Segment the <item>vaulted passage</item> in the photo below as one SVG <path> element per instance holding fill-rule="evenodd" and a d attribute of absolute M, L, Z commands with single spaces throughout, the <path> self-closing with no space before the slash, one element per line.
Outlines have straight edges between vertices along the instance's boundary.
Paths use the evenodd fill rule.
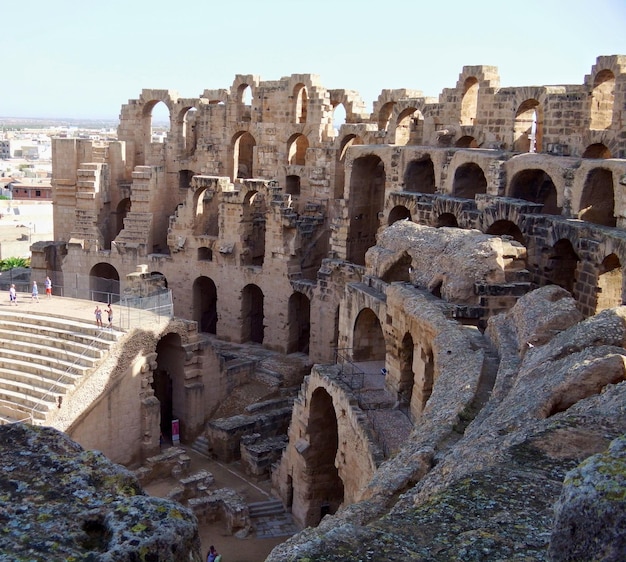
<path fill-rule="evenodd" d="M 550 176 L 542 170 L 538 169 L 529 169 L 518 173 L 511 179 L 510 197 L 521 199 L 543 205 L 541 212 L 545 214 L 560 215 L 562 210 L 557 203 L 557 193 L 556 188 Z"/>
<path fill-rule="evenodd" d="M 616 227 L 616 218 L 614 215 L 614 209 L 615 203 L 614 199 L 613 178 L 611 171 L 603 168 L 597 168 L 590 171 L 586 179 L 580 205 L 580 210 L 577 218 L 605 226 Z"/>
<path fill-rule="evenodd" d="M 377 316 L 371 309 L 367 308 L 361 311 L 357 317 L 355 323 L 353 339 L 353 357 L 355 361 L 385 361 L 385 344 L 383 331 Z"/>
<path fill-rule="evenodd" d="M 614 254 L 610 254 L 602 262 L 599 272 L 597 287 L 597 299 L 596 312 L 621 305 L 623 303 L 622 294 L 623 275 L 619 258 Z"/>
<path fill-rule="evenodd" d="M 292 294 L 289 300 L 289 341 L 287 347 L 287 353 L 301 352 L 308 354 L 309 350 L 310 324 L 310 301 L 303 293 L 297 292 Z"/>
<path fill-rule="evenodd" d="M 198 324 L 199 331 L 213 334 L 217 334 L 217 289 L 215 284 L 212 279 L 202 276 L 195 280 L 193 286 L 193 318 Z"/>
<path fill-rule="evenodd" d="M 90 299 L 96 301 L 108 303 L 114 302 L 118 302 L 120 298 L 120 285 L 119 274 L 115 268 L 111 264 L 102 262 L 95 265 L 91 270 L 89 274 L 89 283 Z M 73 296 L 66 293 L 70 287 L 66 287 L 66 292 L 65 296 Z"/>
<path fill-rule="evenodd" d="M 472 199 L 479 193 L 486 193 L 487 182 L 482 168 L 474 163 L 468 163 L 458 167 L 455 172 L 453 188 L 454 196 Z"/>
<path fill-rule="evenodd" d="M 182 347 L 179 334 L 170 333 L 161 338 L 156 347 L 157 357 L 157 368 L 154 372 L 152 385 L 156 397 L 159 401 L 161 417 L 160 423 L 162 435 L 170 440 L 172 436 L 171 428 L 173 419 L 178 419 L 182 427 L 185 425 L 184 365 L 185 353 Z"/>
<path fill-rule="evenodd" d="M 549 282 L 560 286 L 572 293 L 575 285 L 577 264 L 580 260 L 569 240 L 561 239 L 554 246 L 550 255 L 546 272 Z"/>
<path fill-rule="evenodd" d="M 412 161 L 407 165 L 404 175 L 404 191 L 415 193 L 425 193 L 432 194 L 436 191 L 434 165 L 429 155 Z"/>
<path fill-rule="evenodd" d="M 246 342 L 263 343 L 264 335 L 264 295 L 260 288 L 256 285 L 250 284 L 243 288 L 242 303 L 242 343 Z"/>

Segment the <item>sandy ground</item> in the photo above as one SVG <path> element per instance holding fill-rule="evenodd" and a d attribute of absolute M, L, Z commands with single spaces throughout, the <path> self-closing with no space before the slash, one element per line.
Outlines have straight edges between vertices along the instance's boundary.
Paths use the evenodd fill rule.
<path fill-rule="evenodd" d="M 285 541 L 289 537 L 263 538 L 257 538 L 253 532 L 247 537 L 242 539 L 228 535 L 224 522 L 219 521 L 211 524 L 199 524 L 199 531 L 202 547 L 203 561 L 210 545 L 214 545 L 222 557 L 223 562 L 263 562 L 274 546 Z M 190 475 L 203 469 L 207 470 L 215 476 L 214 490 L 225 487 L 234 489 L 249 502 L 263 501 L 271 498 L 269 481 L 259 482 L 252 481 L 245 475 L 240 472 L 238 463 L 233 463 L 228 465 L 208 459 L 185 447 L 191 459 Z M 166 497 L 168 491 L 177 484 L 176 480 L 170 479 L 156 481 L 144 487 L 147 493 L 160 497 Z"/>

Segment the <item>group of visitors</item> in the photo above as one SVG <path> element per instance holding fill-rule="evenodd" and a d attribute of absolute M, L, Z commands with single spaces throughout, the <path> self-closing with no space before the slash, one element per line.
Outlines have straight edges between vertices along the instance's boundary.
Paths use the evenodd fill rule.
<path fill-rule="evenodd" d="M 10 304 L 17 306 L 17 293 L 16 289 L 15 284 L 11 284 L 9 291 L 9 296 Z M 31 301 L 39 302 L 39 292 L 37 282 L 33 280 L 32 286 L 31 297 Z M 47 276 L 44 282 L 46 297 L 51 299 L 52 295 L 52 283 L 51 279 Z"/>

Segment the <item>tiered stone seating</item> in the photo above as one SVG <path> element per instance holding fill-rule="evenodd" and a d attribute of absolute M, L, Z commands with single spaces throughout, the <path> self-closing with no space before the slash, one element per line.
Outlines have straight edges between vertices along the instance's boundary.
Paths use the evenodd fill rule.
<path fill-rule="evenodd" d="M 122 333 L 105 329 L 99 329 L 89 322 L 38 312 L 31 312 L 16 308 L 0 310 L 0 424 L 16 421 L 25 421 L 37 424 L 44 424 L 50 409 L 58 406 L 65 395 L 78 385 L 82 379 L 91 373 Z"/>

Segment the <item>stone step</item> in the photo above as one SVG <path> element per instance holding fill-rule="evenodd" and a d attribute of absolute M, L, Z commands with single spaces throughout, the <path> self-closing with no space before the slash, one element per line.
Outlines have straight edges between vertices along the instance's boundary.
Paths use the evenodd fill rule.
<path fill-rule="evenodd" d="M 103 349 L 81 343 L 76 341 L 66 340 L 59 342 L 59 340 L 51 340 L 50 337 L 36 333 L 21 332 L 17 333 L 13 331 L 0 328 L 0 349 L 25 350 L 32 348 L 38 349 L 43 353 L 52 357 L 67 358 L 71 358 L 73 362 L 79 362 L 85 365 L 91 365 L 95 362 L 99 361 L 104 355 Z"/>
<path fill-rule="evenodd" d="M 256 502 L 248 504 L 249 510 L 250 518 L 266 517 L 268 516 L 281 515 L 285 513 L 284 506 L 280 500 L 265 500 L 267 501 Z"/>
<path fill-rule="evenodd" d="M 52 381 L 60 381 L 66 384 L 72 384 L 91 370 L 87 368 L 81 368 L 67 367 L 57 363 L 33 362 L 34 354 L 14 354 L 10 357 L 8 352 L 2 351 L 0 354 L 0 372 L 7 373 L 15 371 L 34 378 Z"/>
<path fill-rule="evenodd" d="M 19 350 L 12 349 L 8 346 L 0 346 L 0 367 L 9 367 L 20 364 L 24 362 L 28 365 L 26 369 L 30 373 L 32 368 L 38 372 L 44 370 L 53 373 L 58 372 L 67 373 L 71 376 L 83 376 L 93 368 L 94 362 L 92 361 L 88 364 L 76 360 L 72 361 L 60 358 L 56 356 L 53 348 L 41 348 L 35 347 L 23 348 Z M 48 353 L 51 349 L 52 353 Z"/>
<path fill-rule="evenodd" d="M 201 435 L 191 444 L 191 449 L 197 453 L 205 457 L 210 458 L 211 456 L 209 443 L 205 435 Z"/>

